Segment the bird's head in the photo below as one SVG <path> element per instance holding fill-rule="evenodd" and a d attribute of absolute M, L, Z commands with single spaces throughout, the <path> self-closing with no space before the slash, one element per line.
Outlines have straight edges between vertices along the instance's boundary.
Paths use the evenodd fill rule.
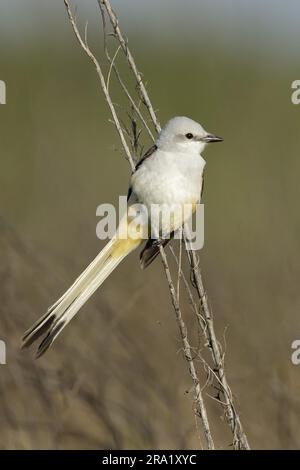
<path fill-rule="evenodd" d="M 165 151 L 168 151 L 184 153 L 197 153 L 201 154 L 207 144 L 214 142 L 219 142 L 223 140 L 222 138 L 207 132 L 203 128 L 200 124 L 187 117 L 174 117 L 167 122 L 161 131 L 158 138 L 157 143 L 158 148 Z"/>

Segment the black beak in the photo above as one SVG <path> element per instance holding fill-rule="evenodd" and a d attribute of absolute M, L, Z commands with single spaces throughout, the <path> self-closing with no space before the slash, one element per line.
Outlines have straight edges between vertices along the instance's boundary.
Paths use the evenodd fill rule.
<path fill-rule="evenodd" d="M 206 143 L 220 142 L 224 140 L 223 138 L 212 134 L 207 134 L 203 139 L 202 137 L 202 141 Z"/>

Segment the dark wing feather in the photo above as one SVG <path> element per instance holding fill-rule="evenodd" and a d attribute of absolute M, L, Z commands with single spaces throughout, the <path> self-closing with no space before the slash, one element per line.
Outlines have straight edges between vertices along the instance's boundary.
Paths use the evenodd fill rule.
<path fill-rule="evenodd" d="M 147 151 L 141 158 L 137 163 L 134 171 L 138 170 L 145 160 L 149 158 L 157 149 L 157 147 L 154 143 L 154 145 L 147 150 Z M 132 190 L 131 185 L 128 190 L 127 198 L 127 202 L 128 201 L 132 193 Z"/>
<path fill-rule="evenodd" d="M 150 265 L 155 259 L 158 255 L 160 251 L 159 246 L 157 243 L 157 240 L 149 238 L 145 246 L 141 252 L 140 255 L 140 261 L 142 269 L 144 269 Z M 165 247 L 174 236 L 174 232 L 170 233 L 170 238 L 164 239 L 162 242 L 162 246 Z"/>
<path fill-rule="evenodd" d="M 201 202 L 203 194 L 204 188 L 204 180 L 205 182 L 204 177 L 204 172 L 203 170 L 202 179 L 202 184 L 200 198 L 200 202 Z"/>
<path fill-rule="evenodd" d="M 157 149 L 157 147 L 155 143 L 154 145 L 147 150 L 147 151 L 141 158 L 137 163 L 136 168 L 135 166 L 135 171 L 142 165 L 144 161 L 150 157 Z"/>

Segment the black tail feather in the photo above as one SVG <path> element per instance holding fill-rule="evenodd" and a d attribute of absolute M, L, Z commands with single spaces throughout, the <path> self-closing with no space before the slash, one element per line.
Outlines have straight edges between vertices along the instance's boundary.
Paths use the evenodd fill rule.
<path fill-rule="evenodd" d="M 26 331 L 22 339 L 22 348 L 26 348 L 30 346 L 33 342 L 48 331 L 51 326 L 55 321 L 56 317 L 55 314 L 51 314 L 50 312 L 47 312 L 44 316 L 33 325 L 30 329 Z M 45 322 L 45 320 L 48 315 L 49 317 Z"/>
<path fill-rule="evenodd" d="M 44 354 L 49 348 L 58 334 L 59 334 L 64 327 L 66 322 L 64 321 L 59 321 L 54 327 L 50 329 L 50 330 L 43 340 L 40 344 L 37 351 L 36 356 L 36 358 L 38 358 Z"/>
<path fill-rule="evenodd" d="M 145 246 L 140 254 L 140 261 L 142 269 L 144 269 L 148 267 L 155 259 L 158 255 L 160 251 L 159 244 L 158 244 L 156 239 L 153 239 L 149 238 Z M 165 247 L 169 242 L 174 235 L 173 231 L 169 238 L 162 241 L 162 246 Z"/>

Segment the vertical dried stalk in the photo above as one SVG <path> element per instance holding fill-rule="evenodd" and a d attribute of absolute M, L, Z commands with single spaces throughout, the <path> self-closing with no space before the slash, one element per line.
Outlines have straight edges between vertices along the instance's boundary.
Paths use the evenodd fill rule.
<path fill-rule="evenodd" d="M 189 260 L 190 264 L 195 280 L 195 285 L 200 302 L 203 315 L 202 319 L 204 324 L 200 321 L 211 349 L 214 366 L 220 384 L 221 384 L 224 397 L 224 405 L 225 413 L 228 419 L 229 425 L 233 434 L 233 444 L 235 449 L 248 449 L 250 448 L 238 414 L 234 405 L 231 391 L 226 378 L 223 360 L 220 347 L 216 337 L 212 317 L 208 303 L 198 262 L 196 253 L 192 250 Z M 160 127 L 150 99 L 132 55 L 128 47 L 127 41 L 124 37 L 119 27 L 117 18 L 111 7 L 109 0 L 98 0 L 102 13 L 104 8 L 109 18 L 114 31 L 115 35 L 123 49 L 136 80 L 145 105 L 151 117 L 156 129 L 159 133 Z"/>
<path fill-rule="evenodd" d="M 195 415 L 199 417 L 201 420 L 208 449 L 214 449 L 214 444 L 210 429 L 207 413 L 202 394 L 200 383 L 191 353 L 191 347 L 187 335 L 187 331 L 178 302 L 177 303 L 176 293 L 164 249 L 161 245 L 160 252 L 168 283 L 175 314 L 182 340 L 185 357 L 189 365 L 189 372 L 192 378 L 194 387 Z M 109 79 L 105 82 L 103 71 L 95 56 L 91 51 L 87 43 L 86 37 L 84 41 L 79 31 L 75 20 L 72 14 L 68 0 L 64 0 L 68 15 L 76 37 L 81 47 L 93 63 L 100 79 L 100 83 L 109 107 L 127 157 L 134 170 L 134 164 L 126 140 L 112 101 L 109 90 Z M 133 71 L 136 74 L 140 89 L 143 94 L 147 92 L 141 80 L 140 74 L 137 70 L 132 56 L 123 39 L 122 40 L 122 47 L 125 47 L 126 55 Z M 116 21 L 116 17 L 114 15 L 114 26 L 119 38 L 122 38 L 121 33 Z M 149 99 L 145 103 L 149 110 L 151 117 L 155 115 Z M 109 57 L 111 68 L 114 64 Z M 109 3 L 105 1 L 105 5 L 110 7 Z M 155 129 L 159 128 L 158 122 Z"/>
<path fill-rule="evenodd" d="M 115 74 L 120 85 L 122 89 L 129 101 L 134 110 L 137 114 L 148 133 L 150 137 L 154 143 L 155 139 L 148 125 L 146 120 L 134 100 L 131 96 L 114 62 L 114 59 L 111 59 L 108 49 L 107 42 L 106 24 L 105 17 L 105 13 L 102 7 L 100 6 L 101 13 L 102 17 L 103 28 L 104 44 L 104 48 L 107 59 L 110 65 L 110 69 L 113 68 Z M 117 51 L 120 49 L 118 47 Z"/>
<path fill-rule="evenodd" d="M 217 339 L 214 327 L 212 314 L 211 314 L 206 293 L 204 287 L 201 274 L 198 266 L 199 264 L 196 252 L 192 250 L 188 252 L 191 261 L 192 271 L 195 283 L 195 287 L 201 303 L 202 319 L 204 318 L 205 325 L 204 332 L 210 348 L 212 352 L 214 367 L 214 371 L 218 379 L 221 386 L 221 391 L 225 401 L 221 402 L 225 409 L 225 414 L 227 418 L 233 434 L 233 443 L 235 449 L 250 449 L 246 435 L 244 431 L 238 414 L 236 411 L 234 404 L 231 390 L 227 381 L 221 348 Z"/>
<path fill-rule="evenodd" d="M 64 0 L 67 12 L 76 37 L 80 45 L 90 59 L 93 63 L 95 67 L 100 80 L 101 87 L 104 94 L 106 100 L 108 104 L 116 127 L 123 147 L 126 155 L 126 158 L 129 162 L 133 171 L 134 171 L 135 167 L 130 151 L 123 133 L 121 125 L 113 103 L 111 99 L 107 84 L 106 83 L 102 69 L 98 61 L 95 56 L 90 49 L 87 43 L 86 32 L 85 33 L 85 39 L 82 38 L 77 26 L 75 19 L 72 14 L 68 0 Z"/>
<path fill-rule="evenodd" d="M 155 126 L 157 132 L 160 132 L 161 128 L 146 89 L 142 80 L 141 74 L 138 70 L 133 57 L 127 43 L 119 27 L 119 23 L 117 17 L 114 12 L 108 0 L 97 0 L 101 10 L 105 9 L 112 25 L 115 35 L 119 42 L 128 61 L 130 67 L 136 79 L 137 83 L 139 89 L 144 103 Z"/>
<path fill-rule="evenodd" d="M 177 298 L 175 289 L 170 272 L 164 247 L 160 246 L 160 252 L 171 296 L 173 306 L 182 341 L 185 358 L 189 365 L 189 372 L 193 381 L 194 387 L 194 398 L 196 407 L 195 410 L 195 414 L 201 418 L 208 448 L 210 450 L 214 449 L 214 444 L 211 433 L 205 404 L 203 398 L 199 379 L 196 370 L 191 352 L 191 347 L 188 339 L 186 326 L 184 322 L 179 304 Z"/>
<path fill-rule="evenodd" d="M 124 54 L 135 79 L 139 94 L 156 131 L 159 132 L 161 128 L 147 91 L 128 45 L 127 40 L 120 29 L 118 19 L 110 4 L 109 0 L 97 0 L 102 16 L 105 41 L 105 51 L 107 60 L 109 64 L 109 72 L 107 81 L 105 81 L 103 70 L 96 58 L 87 45 L 87 41 L 82 39 L 71 11 L 68 0 L 64 0 L 68 15 L 79 44 L 94 64 L 100 80 L 101 87 L 107 101 L 127 159 L 133 171 L 135 166 L 129 147 L 110 95 L 109 86 L 110 76 L 113 69 L 120 86 L 149 135 L 153 140 L 153 135 L 145 118 L 129 92 L 116 66 L 115 60 L 120 47 Z M 225 401 L 219 401 L 224 408 L 233 437 L 234 449 L 248 449 L 249 446 L 238 415 L 233 403 L 232 394 L 225 375 L 223 356 L 215 332 L 211 313 L 209 308 L 196 253 L 188 250 L 188 256 L 191 269 L 193 273 L 195 287 L 200 301 L 201 313 L 199 311 L 188 283 L 181 270 L 181 260 L 178 261 L 178 285 L 181 274 L 190 300 L 211 350 L 215 376 L 220 386 Z M 193 381 L 195 404 L 195 413 L 201 420 L 208 449 L 214 448 L 206 407 L 203 398 L 202 391 L 192 355 L 191 348 L 179 303 L 178 288 L 176 293 L 164 248 L 160 246 L 160 253 L 170 292 L 172 302 L 183 346 L 185 358 L 189 366 L 189 372 Z M 105 15 L 107 15 L 113 31 L 113 35 L 119 45 L 117 51 L 111 59 L 106 42 Z M 208 364 L 206 368 L 211 369 Z"/>

